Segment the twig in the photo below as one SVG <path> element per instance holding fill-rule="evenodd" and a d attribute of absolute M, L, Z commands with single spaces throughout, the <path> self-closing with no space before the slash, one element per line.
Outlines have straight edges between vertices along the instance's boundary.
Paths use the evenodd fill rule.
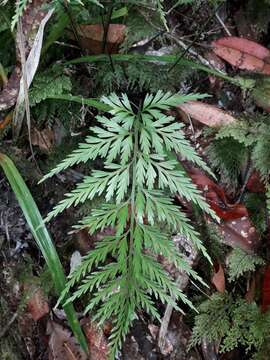
<path fill-rule="evenodd" d="M 192 49 L 190 45 L 186 45 L 183 41 L 177 38 L 176 36 L 169 33 L 166 33 L 166 35 L 167 35 L 177 42 L 177 44 L 181 46 L 184 50 L 185 51 L 196 57 L 202 64 L 207 66 L 213 68 L 212 64 L 207 60 L 204 58 L 193 49 Z M 194 44 L 194 42 L 192 42 L 192 47 Z"/>
<path fill-rule="evenodd" d="M 226 32 L 228 36 L 232 36 L 232 35 L 227 27 L 223 21 L 220 17 L 218 13 L 217 11 L 215 15 L 217 19 L 223 28 L 225 32 Z"/>
<path fill-rule="evenodd" d="M 240 193 L 236 202 L 236 203 L 240 203 L 242 201 L 246 187 L 248 183 L 248 181 L 253 170 L 251 163 L 250 154 L 247 161 L 247 165 L 246 167 L 244 177 L 242 188 L 241 187 Z"/>
<path fill-rule="evenodd" d="M 166 343 L 166 336 L 172 313 L 174 307 L 170 304 L 168 304 L 165 311 L 160 328 L 158 341 L 158 345 L 160 349 L 161 353 L 163 353 L 163 350 Z M 187 281 L 188 283 L 188 277 L 184 275 L 186 274 L 180 273 L 177 278 L 176 280 L 176 284 L 179 289 L 181 289 L 186 286 Z"/>
<path fill-rule="evenodd" d="M 158 341 L 158 345 L 160 349 L 161 353 L 163 353 L 165 344 L 166 344 L 166 336 L 172 313 L 174 307 L 170 304 L 168 304 L 165 311 L 164 317 L 163 317 L 159 333 Z M 188 264 L 192 267 L 197 259 L 198 253 L 197 249 L 194 248 L 185 237 L 180 235 L 180 244 L 189 254 L 186 258 Z M 189 281 L 190 280 L 188 275 L 184 272 L 179 271 L 176 279 L 176 283 L 177 287 L 181 290 L 185 289 Z"/>
<path fill-rule="evenodd" d="M 54 41 L 54 44 L 59 45 L 65 47 L 73 48 L 79 50 L 80 50 L 80 47 L 79 47 L 75 45 L 69 44 L 62 42 L 58 41 Z"/>
<path fill-rule="evenodd" d="M 163 350 L 166 343 L 166 336 L 173 309 L 172 305 L 167 305 L 162 321 L 159 332 L 158 345 L 161 352 L 162 354 L 163 352 Z"/>
<path fill-rule="evenodd" d="M 175 67 L 176 66 L 178 65 L 181 60 L 188 52 L 192 47 L 195 42 L 197 42 L 197 41 L 206 28 L 215 16 L 218 11 L 220 8 L 222 4 L 222 2 L 217 8 L 215 12 L 211 15 L 205 23 L 201 30 L 197 35 L 193 41 L 185 50 L 179 57 L 171 67 L 169 68 L 168 73 L 172 71 Z"/>

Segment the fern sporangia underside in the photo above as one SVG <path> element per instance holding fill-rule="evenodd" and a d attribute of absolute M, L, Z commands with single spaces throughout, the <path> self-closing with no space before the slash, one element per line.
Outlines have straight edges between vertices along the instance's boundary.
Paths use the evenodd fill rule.
<path fill-rule="evenodd" d="M 97 116 L 98 126 L 91 128 L 92 134 L 87 137 L 84 142 L 44 178 L 48 178 L 73 165 L 98 158 L 102 159 L 104 170 L 93 170 L 56 206 L 47 217 L 47 221 L 69 207 L 78 205 L 97 196 L 104 195 L 106 201 L 81 220 L 77 228 L 87 228 L 91 234 L 109 227 L 114 228 L 114 235 L 106 236 L 97 242 L 95 248 L 89 252 L 71 274 L 65 290 L 61 297 L 61 302 L 71 302 L 88 293 L 88 302 L 85 313 L 93 311 L 92 316 L 101 323 L 110 318 L 114 326 L 110 335 L 111 357 L 114 358 L 139 310 L 144 310 L 155 318 L 160 319 L 160 315 L 155 307 L 154 301 L 157 300 L 164 304 L 171 304 L 175 309 L 179 309 L 178 300 L 192 306 L 185 295 L 179 290 L 175 282 L 157 260 L 157 256 L 161 254 L 166 257 L 177 267 L 185 271 L 193 278 L 202 281 L 186 262 L 170 238 L 170 233 L 178 232 L 190 239 L 210 261 L 206 250 L 189 220 L 178 206 L 174 205 L 171 195 L 178 194 L 185 199 L 193 203 L 206 213 L 215 218 L 215 214 L 209 207 L 200 192 L 181 168 L 175 156 L 176 152 L 194 164 L 210 172 L 207 166 L 197 154 L 185 138 L 181 123 L 164 113 L 172 107 L 185 101 L 204 97 L 204 95 L 173 95 L 159 91 L 154 95 L 147 95 L 139 107 L 131 103 L 125 94 L 119 98 L 115 93 L 101 100 L 111 107 L 110 116 Z M 168 233 L 163 231 L 165 222 Z M 72 297 L 67 296 L 73 290 Z"/>

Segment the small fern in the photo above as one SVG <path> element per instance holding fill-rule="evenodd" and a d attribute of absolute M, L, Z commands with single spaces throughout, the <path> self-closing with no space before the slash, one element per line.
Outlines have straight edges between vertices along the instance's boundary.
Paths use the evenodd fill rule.
<path fill-rule="evenodd" d="M 265 344 L 269 343 L 270 312 L 263 314 L 259 306 L 254 303 L 249 303 L 243 299 L 239 298 L 234 300 L 232 296 L 228 294 L 215 293 L 207 300 L 199 306 L 200 314 L 196 316 L 192 335 L 190 343 L 190 347 L 197 345 L 202 343 L 203 339 L 207 339 L 210 342 L 220 342 L 219 353 L 227 352 L 241 346 L 248 352 L 253 349 L 259 352 L 262 351 Z"/>
<path fill-rule="evenodd" d="M 212 168 L 217 171 L 220 175 L 220 179 L 227 191 L 232 193 L 235 192 L 238 186 L 238 181 L 241 174 L 241 167 L 245 162 L 247 158 L 248 152 L 245 146 L 241 143 L 234 139 L 227 137 L 222 139 L 213 140 L 207 148 L 206 150 L 208 159 Z"/>
<path fill-rule="evenodd" d="M 230 125 L 222 127 L 215 136 L 215 141 L 213 146 L 209 146 L 212 153 L 209 152 L 209 157 L 215 167 L 219 167 L 222 177 L 229 180 L 230 174 L 235 182 L 235 177 L 239 171 L 236 167 L 241 166 L 241 161 L 245 160 L 247 155 L 250 155 L 254 168 L 259 171 L 262 179 L 267 184 L 270 170 L 270 149 L 269 145 L 270 141 L 270 129 L 269 116 L 257 115 L 258 119 L 255 121 L 240 120 Z M 230 149 L 230 154 L 228 151 L 222 151 L 222 146 L 225 140 L 227 143 L 228 149 Z M 231 153 L 231 146 L 234 146 L 234 154 Z M 231 165 L 228 158 L 231 154 Z M 237 143 L 240 148 L 236 149 Z M 235 167 L 233 163 L 237 166 Z"/>
<path fill-rule="evenodd" d="M 257 265 L 264 265 L 264 260 L 260 257 L 253 254 L 249 254 L 238 248 L 234 248 L 228 258 L 228 271 L 229 281 L 234 281 L 247 272 L 251 272 L 255 271 Z"/>
<path fill-rule="evenodd" d="M 167 91 L 173 92 L 179 90 L 179 85 L 185 81 L 187 82 L 195 75 L 193 70 L 182 65 L 178 65 L 170 72 L 168 72 L 169 68 L 169 64 L 146 63 L 142 66 L 141 60 L 132 60 L 125 64 L 114 64 L 113 70 L 110 64 L 106 62 L 99 64 L 99 71 L 93 71 L 92 74 L 94 80 L 97 87 L 95 90 L 103 94 L 108 94 L 115 91 L 122 91 L 123 89 L 127 92 L 131 92 L 135 93 L 140 92 L 156 92 L 161 88 Z M 158 71 L 159 76 L 156 75 Z"/>
<path fill-rule="evenodd" d="M 96 247 L 84 258 L 82 263 L 71 274 L 61 301 L 71 302 L 86 294 L 92 294 L 84 312 L 94 311 L 94 318 L 100 322 L 112 318 L 113 328 L 110 338 L 112 359 L 116 355 L 139 309 L 143 309 L 155 318 L 161 319 L 154 305 L 154 299 L 159 300 L 164 304 L 171 304 L 175 309 L 179 309 L 177 302 L 180 300 L 192 307 L 191 303 L 179 289 L 171 277 L 156 260 L 156 256 L 161 253 L 179 268 L 185 271 L 195 279 L 200 279 L 186 262 L 160 224 L 165 223 L 171 232 L 179 232 L 189 238 L 210 261 L 206 250 L 185 214 L 175 205 L 167 193 L 178 193 L 185 199 L 192 202 L 215 219 L 215 214 L 209 207 L 196 187 L 180 168 L 173 153 L 179 153 L 188 160 L 210 172 L 207 166 L 196 153 L 184 136 L 182 125 L 163 113 L 171 107 L 184 101 L 204 97 L 197 95 L 178 96 L 159 91 L 156 95 L 147 95 L 138 109 L 132 106 L 126 95 L 119 97 L 115 94 L 101 98 L 111 108 L 110 112 L 111 117 L 97 116 L 98 126 L 92 128 L 93 134 L 88 136 L 83 144 L 47 175 L 44 180 L 73 165 L 100 157 L 104 160 L 104 170 L 94 170 L 52 210 L 48 216 L 47 221 L 71 206 L 75 206 L 97 196 L 104 195 L 107 201 L 81 220 L 77 228 L 87 228 L 91 234 L 107 227 L 115 228 L 115 234 L 97 242 Z M 70 290 L 75 291 L 69 299 L 65 300 Z"/>
<path fill-rule="evenodd" d="M 70 93 L 72 86 L 71 81 L 69 77 L 63 73 L 62 69 L 54 65 L 53 67 L 44 71 L 36 76 L 30 91 L 29 93 L 30 105 L 32 106 L 38 104 L 43 101 L 52 96 L 57 95 L 61 95 L 65 93 Z"/>

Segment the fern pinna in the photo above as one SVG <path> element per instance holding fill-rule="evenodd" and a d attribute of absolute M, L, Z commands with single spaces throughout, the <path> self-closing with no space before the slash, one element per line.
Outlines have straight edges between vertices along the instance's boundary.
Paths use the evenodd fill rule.
<path fill-rule="evenodd" d="M 94 317 L 101 323 L 108 319 L 112 319 L 113 327 L 110 338 L 111 350 L 111 357 L 114 358 L 121 345 L 138 310 L 142 309 L 159 320 L 160 316 L 154 305 L 155 298 L 165 304 L 171 303 L 178 310 L 178 299 L 192 306 L 188 299 L 178 288 L 174 281 L 157 260 L 157 255 L 162 254 L 179 268 L 186 271 L 194 278 L 199 279 L 176 248 L 168 233 L 164 232 L 162 224 L 166 223 L 166 229 L 183 234 L 193 242 L 208 257 L 206 250 L 185 214 L 175 205 L 169 195 L 177 193 L 187 200 L 192 202 L 211 216 L 216 217 L 196 187 L 180 168 L 174 153 L 181 154 L 184 158 L 209 171 L 206 165 L 196 153 L 184 136 L 182 125 L 172 117 L 164 114 L 170 107 L 204 95 L 173 95 L 159 91 L 154 95 L 147 95 L 140 106 L 132 105 L 126 95 L 119 97 L 115 94 L 101 98 L 111 108 L 109 117 L 97 116 L 98 126 L 91 128 L 92 134 L 72 153 L 44 178 L 48 178 L 70 166 L 100 157 L 104 162 L 104 170 L 94 170 L 50 212 L 47 218 L 49 220 L 67 208 L 78 205 L 96 196 L 105 195 L 106 202 L 82 219 L 77 228 L 87 228 L 91 234 L 107 227 L 115 229 L 114 235 L 106 236 L 97 242 L 95 246 L 71 274 L 61 301 L 71 302 L 85 294 L 89 294 L 89 302 L 85 309 L 85 313 L 93 311 Z M 73 295 L 68 298 L 69 291 L 73 291 Z"/>

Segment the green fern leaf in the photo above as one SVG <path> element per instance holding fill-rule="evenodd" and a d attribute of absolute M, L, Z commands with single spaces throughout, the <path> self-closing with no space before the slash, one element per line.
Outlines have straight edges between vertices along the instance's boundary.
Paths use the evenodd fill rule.
<path fill-rule="evenodd" d="M 210 171 L 185 138 L 180 125 L 172 117 L 163 115 L 163 111 L 186 99 L 195 98 L 195 95 L 185 96 L 173 95 L 159 91 L 154 95 L 147 95 L 141 108 L 136 113 L 126 95 L 119 97 L 114 93 L 102 100 L 111 108 L 109 117 L 97 116 L 98 126 L 92 128 L 93 135 L 87 137 L 85 142 L 49 174 L 44 178 L 54 175 L 72 165 L 99 157 L 104 160 L 104 170 L 94 170 L 63 199 L 48 215 L 47 221 L 71 206 L 76 206 L 96 196 L 104 195 L 106 202 L 82 219 L 75 228 L 86 228 L 91 234 L 109 227 L 114 229 L 114 235 L 104 237 L 84 259 L 81 264 L 70 274 L 66 288 L 59 301 L 66 303 L 72 302 L 86 294 L 90 300 L 84 311 L 94 313 L 94 319 L 101 323 L 110 318 L 114 324 L 110 338 L 111 358 L 115 357 L 139 309 L 144 309 L 153 317 L 161 319 L 155 307 L 154 299 L 173 306 L 176 310 L 180 310 L 178 302 L 182 302 L 193 308 L 191 302 L 179 289 L 169 273 L 156 260 L 158 255 L 162 254 L 178 268 L 188 273 L 191 277 L 204 284 L 198 275 L 191 268 L 174 244 L 169 233 L 165 233 L 161 224 L 166 222 L 171 232 L 179 232 L 188 238 L 211 261 L 208 254 L 197 233 L 188 219 L 166 194 L 179 194 L 188 201 L 192 202 L 209 215 L 217 219 L 200 192 L 179 166 L 174 154 L 180 152 L 182 156 Z M 73 292 L 70 297 L 66 299 L 68 292 Z"/>

